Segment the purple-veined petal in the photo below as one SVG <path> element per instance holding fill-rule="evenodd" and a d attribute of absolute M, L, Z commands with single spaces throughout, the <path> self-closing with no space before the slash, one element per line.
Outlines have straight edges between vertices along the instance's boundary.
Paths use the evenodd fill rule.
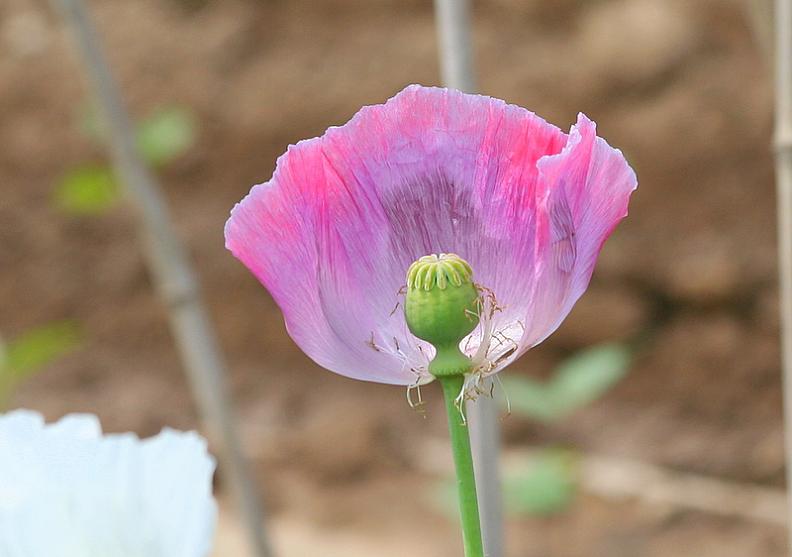
<path fill-rule="evenodd" d="M 589 240 L 598 234 L 597 214 L 589 215 L 587 196 L 604 192 L 596 182 L 606 171 L 582 169 L 579 159 L 594 160 L 590 148 L 584 156 L 577 145 L 587 133 L 565 134 L 532 113 L 499 100 L 442 89 L 410 86 L 384 105 L 365 107 L 343 127 L 329 129 L 323 137 L 297 143 L 280 158 L 272 180 L 255 188 L 235 207 L 226 226 L 226 245 L 259 278 L 282 309 L 291 338 L 317 363 L 345 376 L 387 383 L 410 384 L 429 379 L 425 369 L 434 349 L 410 336 L 398 305 L 407 267 L 419 257 L 431 253 L 456 252 L 473 266 L 476 282 L 492 290 L 503 308 L 489 323 L 501 336 L 507 330 L 515 347 L 525 345 L 521 338 L 539 339 L 578 296 L 571 293 L 589 279 L 581 265 L 591 259 Z M 552 249 L 563 277 L 545 267 Z M 474 333 L 467 352 L 475 352 L 482 334 Z M 580 246 L 578 226 L 586 228 L 586 245 Z M 564 194 L 554 193 L 558 184 L 564 184 Z M 542 287 L 551 289 L 540 301 Z"/>
<path fill-rule="evenodd" d="M 612 148 L 602 139 L 596 136 L 596 125 L 584 115 L 579 113 L 577 123 L 572 127 L 567 145 L 560 154 L 543 158 L 538 164 L 541 178 L 546 192 L 543 212 L 549 234 L 541 256 L 541 267 L 536 286 L 536 303 L 526 318 L 527 331 L 521 342 L 520 350 L 524 351 L 542 341 L 558 327 L 588 286 L 598 256 L 604 243 L 619 222 L 627 215 L 629 198 L 637 186 L 636 176 L 619 150 Z"/>
<path fill-rule="evenodd" d="M 560 153 L 549 153 L 537 161 L 538 173 L 536 189 L 538 207 L 531 234 L 535 239 L 536 251 L 532 276 L 520 284 L 520 279 L 507 279 L 505 284 L 497 280 L 482 283 L 491 288 L 497 297 L 499 309 L 486 325 L 472 335 L 469 345 L 478 349 L 484 337 L 484 345 L 480 351 L 468 350 L 486 375 L 495 373 L 549 336 L 559 326 L 588 286 L 599 252 L 617 224 L 626 216 L 630 196 L 637 186 L 637 178 L 620 151 L 611 147 L 602 139 L 597 137 L 595 124 L 584 115 L 579 113 L 577 123 L 573 126 Z M 516 287 L 524 289 L 519 292 L 509 289 Z"/>

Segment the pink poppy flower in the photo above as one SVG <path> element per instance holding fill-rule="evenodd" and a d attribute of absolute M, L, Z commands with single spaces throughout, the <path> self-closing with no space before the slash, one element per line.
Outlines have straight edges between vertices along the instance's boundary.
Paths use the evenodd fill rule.
<path fill-rule="evenodd" d="M 411 85 L 382 105 L 364 107 L 345 125 L 328 129 L 324 136 L 299 142 L 279 158 L 272 180 L 257 186 L 233 209 L 225 229 L 226 246 L 257 276 L 283 311 L 288 332 L 301 349 L 319 365 L 347 377 L 391 384 L 418 385 L 433 380 L 427 369 L 435 348 L 410 334 L 402 311 L 398 310 L 407 270 L 412 262 L 426 254 L 456 253 L 472 265 L 474 282 L 487 293 L 481 323 L 460 345 L 473 361 L 471 378 L 494 374 L 555 331 L 587 287 L 601 246 L 627 212 L 628 201 L 638 182 L 622 153 L 596 136 L 595 124 L 581 114 L 568 135 L 527 110 L 496 99 L 449 90 Z"/>

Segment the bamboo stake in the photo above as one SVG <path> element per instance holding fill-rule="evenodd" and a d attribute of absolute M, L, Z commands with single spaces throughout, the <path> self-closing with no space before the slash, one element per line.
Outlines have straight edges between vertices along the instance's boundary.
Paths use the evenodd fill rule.
<path fill-rule="evenodd" d="M 500 436 L 497 403 L 491 398 L 482 395 L 474 402 L 467 402 L 467 410 L 474 464 L 484 548 L 486 557 L 503 557 L 503 524 L 500 470 L 499 466 Z M 473 93 L 476 88 L 473 66 L 469 0 L 434 0 L 437 30 L 440 46 L 440 64 L 442 80 L 445 86 Z"/>
<path fill-rule="evenodd" d="M 471 93 L 475 92 L 476 82 L 473 66 L 470 14 L 470 0 L 435 0 L 435 13 L 440 52 L 440 68 L 442 81 L 445 86 Z"/>
<path fill-rule="evenodd" d="M 104 57 L 99 39 L 82 0 L 56 0 L 56 5 L 78 49 L 97 104 L 109 127 L 109 146 L 114 166 L 121 177 L 126 193 L 138 212 L 141 240 L 159 293 L 167 307 L 172 331 L 207 434 L 219 454 L 220 470 L 228 483 L 247 527 L 251 546 L 256 557 L 273 557 L 264 529 L 263 515 L 254 485 L 246 465 L 232 413 L 224 363 L 199 290 L 198 281 L 171 223 L 167 206 L 157 182 L 139 156 L 135 144 L 133 128 L 114 79 Z"/>
<path fill-rule="evenodd" d="M 778 221 L 778 256 L 780 291 L 781 337 L 786 454 L 787 506 L 787 527 L 788 535 L 792 534 L 792 453 L 792 0 L 776 0 L 775 10 L 776 50 L 775 56 L 776 76 L 776 118 L 775 122 L 776 174 Z M 790 544 L 790 554 L 792 554 L 792 544 Z"/>

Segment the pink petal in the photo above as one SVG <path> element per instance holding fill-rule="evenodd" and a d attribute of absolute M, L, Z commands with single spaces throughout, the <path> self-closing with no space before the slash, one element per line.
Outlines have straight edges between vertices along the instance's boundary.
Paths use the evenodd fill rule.
<path fill-rule="evenodd" d="M 619 150 L 611 147 L 602 139 L 596 136 L 596 125 L 583 114 L 579 114 L 577 122 L 570 131 L 568 142 L 561 154 L 544 157 L 538 164 L 544 194 L 542 227 L 549 233 L 541 252 L 541 268 L 536 285 L 536 301 L 526 319 L 526 333 L 520 343 L 520 353 L 542 341 L 558 327 L 588 286 L 598 256 L 604 243 L 619 222 L 627 215 L 629 198 L 637 186 L 636 176 Z"/>
<path fill-rule="evenodd" d="M 292 147 L 279 160 L 272 180 L 255 188 L 234 210 L 226 226 L 226 245 L 266 286 L 283 311 L 290 336 L 315 362 L 344 376 L 403 385 L 426 379 L 425 367 L 433 349 L 410 336 L 397 303 L 409 264 L 428 253 L 455 252 L 470 261 L 477 282 L 492 289 L 506 309 L 496 316 L 499 327 L 522 323 L 534 344 L 554 329 L 586 286 L 600 245 L 622 214 L 594 196 L 611 195 L 612 187 L 603 183 L 618 174 L 620 155 L 598 139 L 593 149 L 593 125 L 582 119 L 570 138 L 530 112 L 495 99 L 441 89 L 410 86 L 384 105 L 363 108 L 348 124 Z M 574 256 L 563 250 L 555 257 L 563 272 L 552 270 L 547 259 L 559 237 L 574 231 Z M 555 208 L 555 218 L 548 217 L 548 208 Z M 551 293 L 540 300 L 543 288 Z"/>

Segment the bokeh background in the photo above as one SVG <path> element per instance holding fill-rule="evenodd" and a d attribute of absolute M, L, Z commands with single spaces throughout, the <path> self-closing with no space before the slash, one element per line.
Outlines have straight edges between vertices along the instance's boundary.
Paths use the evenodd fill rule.
<path fill-rule="evenodd" d="M 474 2 L 475 56 L 481 92 L 527 107 L 566 130 L 581 110 L 598 123 L 599 133 L 625 152 L 640 178 L 629 216 L 606 245 L 589 290 L 558 332 L 511 367 L 515 411 L 502 419 L 506 455 L 514 457 L 508 524 L 509 556 L 783 556 L 784 528 L 774 520 L 697 510 L 684 505 L 590 492 L 578 471 L 590 454 L 642 462 L 735 485 L 761 486 L 770 499 L 784 486 L 772 162 L 772 76 L 746 0 L 480 0 Z M 189 248 L 229 362 L 230 378 L 246 448 L 265 498 L 274 539 L 281 556 L 381 556 L 450 557 L 461 553 L 444 486 L 446 427 L 439 393 L 428 387 L 422 410 L 409 408 L 403 389 L 348 380 L 320 369 L 299 351 L 286 334 L 279 311 L 263 288 L 223 247 L 222 227 L 231 207 L 255 184 L 269 179 L 277 156 L 290 144 L 344 122 L 362 105 L 382 102 L 409 83 L 439 84 L 432 3 L 427 0 L 95 0 L 89 2 L 130 110 L 142 122 L 155 120 L 153 156 L 179 233 Z M 0 15 L 0 334 L 11 348 L 26 340 L 31 372 L 15 385 L 6 405 L 41 410 L 50 420 L 73 411 L 98 413 L 108 431 L 130 430 L 149 436 L 164 426 L 196 428 L 197 417 L 167 323 L 137 240 L 134 212 L 108 186 L 105 152 L 74 51 L 54 11 L 42 0 L 2 0 Z M 558 409 L 536 408 L 536 395 L 556 378 L 560 364 L 574 365 L 604 342 L 631 354 L 627 362 L 581 398 L 595 400 Z M 223 504 L 218 555 L 242 555 L 240 530 L 221 481 L 216 488 Z M 517 459 L 527 447 L 541 455 L 524 461 Z M 630 482 L 629 473 L 616 470 L 614 482 Z M 58 340 L 65 326 L 75 338 Z"/>

